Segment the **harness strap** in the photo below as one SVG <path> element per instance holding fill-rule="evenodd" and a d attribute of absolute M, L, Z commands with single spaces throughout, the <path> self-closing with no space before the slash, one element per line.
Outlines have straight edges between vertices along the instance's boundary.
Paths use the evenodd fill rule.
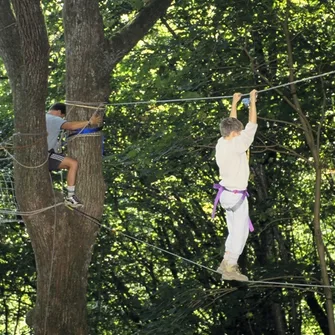
<path fill-rule="evenodd" d="M 222 193 L 224 191 L 224 187 L 222 185 L 218 184 L 214 184 L 213 187 L 213 188 L 218 190 L 217 193 L 216 197 L 215 198 L 213 208 L 211 218 L 212 216 L 212 220 L 214 218 L 216 213 L 216 209 Z"/>
<path fill-rule="evenodd" d="M 247 190 L 230 190 L 219 184 L 215 184 L 214 183 L 213 188 L 218 190 L 217 194 L 214 201 L 214 204 L 211 217 L 213 218 L 215 217 L 216 209 L 223 191 L 226 191 L 237 194 L 242 194 L 242 196 L 240 199 L 233 207 L 225 208 L 226 211 L 230 211 L 235 212 L 242 204 L 245 199 L 245 198 L 249 196 Z M 254 232 L 254 228 L 249 216 L 248 221 L 249 219 L 249 228 L 250 232 Z"/>
<path fill-rule="evenodd" d="M 69 133 L 68 138 L 74 136 L 78 137 L 82 135 L 86 136 L 93 135 L 91 136 L 97 135 L 97 133 L 101 131 L 103 128 L 101 125 L 100 127 L 92 128 L 88 128 L 80 129 L 73 131 L 70 135 Z M 102 133 L 102 155 L 106 154 L 105 153 L 104 145 L 105 139 L 104 135 Z"/>
<path fill-rule="evenodd" d="M 248 193 L 245 189 L 245 191 L 243 191 L 242 197 L 240 199 L 233 207 L 224 208 L 227 210 L 225 211 L 230 211 L 235 212 L 242 204 L 244 200 L 248 195 Z"/>
<path fill-rule="evenodd" d="M 99 132 L 104 127 L 97 127 L 95 128 L 89 128 L 79 129 L 74 131 L 69 135 L 67 136 L 69 137 L 79 134 L 89 134 Z"/>

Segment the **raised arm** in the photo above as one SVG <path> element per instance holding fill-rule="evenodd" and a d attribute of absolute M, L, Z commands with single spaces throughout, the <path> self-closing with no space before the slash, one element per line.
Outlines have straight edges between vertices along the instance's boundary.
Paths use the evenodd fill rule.
<path fill-rule="evenodd" d="M 74 130 L 81 129 L 89 125 L 96 125 L 102 122 L 102 117 L 97 115 L 95 112 L 90 119 L 89 121 L 78 121 L 66 122 L 62 124 L 61 128 L 67 130 Z"/>
<path fill-rule="evenodd" d="M 256 91 L 255 89 L 250 92 L 250 98 L 249 115 L 249 122 L 251 122 L 257 124 L 257 114 L 256 105 L 257 93 L 257 89 Z"/>
<path fill-rule="evenodd" d="M 231 109 L 230 117 L 237 118 L 237 104 L 241 98 L 242 94 L 240 93 L 234 93 L 233 98 Z"/>

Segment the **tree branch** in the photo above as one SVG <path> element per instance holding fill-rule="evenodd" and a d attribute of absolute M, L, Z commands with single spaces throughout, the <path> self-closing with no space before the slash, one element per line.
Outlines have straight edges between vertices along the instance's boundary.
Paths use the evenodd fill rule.
<path fill-rule="evenodd" d="M 166 11 L 171 4 L 173 0 L 152 0 L 141 10 L 132 22 L 120 30 L 114 37 L 110 39 L 109 44 L 109 52 L 112 59 L 112 65 L 116 64 L 136 45 L 138 41 L 142 39 L 159 18 L 164 15 Z"/>
<path fill-rule="evenodd" d="M 4 63 L 7 70 L 8 75 L 12 80 L 17 77 L 19 68 L 18 64 L 22 64 L 23 61 L 21 55 L 20 51 L 21 49 L 19 33 L 18 32 L 15 18 L 13 14 L 9 0 L 0 0 L 0 56 L 3 60 Z"/>
<path fill-rule="evenodd" d="M 257 116 L 258 118 L 262 120 L 271 122 L 287 124 L 295 127 L 296 128 L 303 129 L 302 126 L 296 124 L 292 122 L 281 120 L 269 118 Z"/>
<path fill-rule="evenodd" d="M 324 82 L 323 78 L 320 78 L 322 87 L 323 97 L 323 101 L 321 109 L 322 113 L 321 115 L 321 119 L 318 125 L 316 139 L 316 143 L 318 151 L 320 149 L 321 141 L 321 132 L 326 116 L 326 103 L 327 99 L 325 91 Z"/>
<path fill-rule="evenodd" d="M 295 106 L 295 110 L 296 110 L 299 116 L 302 125 L 305 131 L 306 140 L 310 148 L 315 159 L 316 159 L 314 147 L 314 138 L 312 128 L 306 116 L 302 111 L 299 99 L 297 95 L 296 85 L 293 83 L 290 85 L 291 93 L 293 98 L 293 102 Z M 283 27 L 287 44 L 287 50 L 289 69 L 289 74 L 290 82 L 294 81 L 294 73 L 293 66 L 294 68 L 293 54 L 288 25 L 288 15 L 287 13 Z"/>

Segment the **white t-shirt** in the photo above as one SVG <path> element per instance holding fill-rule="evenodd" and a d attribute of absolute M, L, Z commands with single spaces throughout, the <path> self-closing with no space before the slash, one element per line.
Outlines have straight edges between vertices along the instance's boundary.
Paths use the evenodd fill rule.
<path fill-rule="evenodd" d="M 241 131 L 240 135 L 228 140 L 227 140 L 222 137 L 218 140 L 216 147 L 216 153 L 215 155 L 217 164 L 219 168 L 220 177 L 221 179 L 220 184 L 229 189 L 244 190 L 247 188 L 250 171 L 246 152 L 253 141 L 258 125 L 249 121 L 244 130 Z"/>
<path fill-rule="evenodd" d="M 48 113 L 46 113 L 46 120 L 47 136 L 48 150 L 54 149 L 56 152 L 57 150 L 58 137 L 61 130 L 61 126 L 67 121 L 58 116 L 53 115 Z"/>

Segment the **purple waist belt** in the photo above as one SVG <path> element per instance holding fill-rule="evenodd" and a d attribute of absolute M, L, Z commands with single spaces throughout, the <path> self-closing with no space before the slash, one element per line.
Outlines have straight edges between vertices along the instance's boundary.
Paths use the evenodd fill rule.
<path fill-rule="evenodd" d="M 230 211 L 235 212 L 242 204 L 245 199 L 245 198 L 249 196 L 247 190 L 229 190 L 223 186 L 219 184 L 215 184 L 214 183 L 213 188 L 218 190 L 217 194 L 214 201 L 214 205 L 212 213 L 212 218 L 214 218 L 215 217 L 216 209 L 222 193 L 224 191 L 226 191 L 237 194 L 242 194 L 241 198 L 233 207 L 225 208 L 226 211 Z M 250 232 L 254 232 L 254 228 L 249 216 L 248 221 L 249 219 L 249 228 Z"/>

